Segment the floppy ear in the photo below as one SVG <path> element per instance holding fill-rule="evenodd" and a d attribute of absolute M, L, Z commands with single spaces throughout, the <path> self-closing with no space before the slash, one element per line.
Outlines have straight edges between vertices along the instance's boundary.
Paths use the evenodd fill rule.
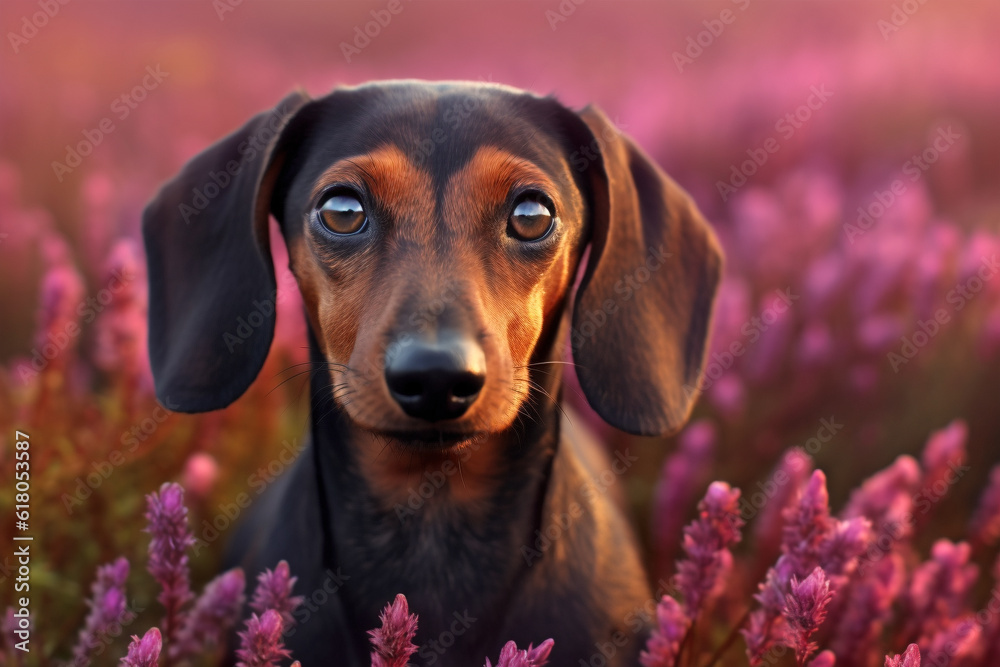
<path fill-rule="evenodd" d="M 579 113 L 588 128 L 598 157 L 584 167 L 589 178 L 592 210 L 592 237 L 588 263 L 577 295 L 573 315 L 572 347 L 579 381 L 590 404 L 601 417 L 615 427 L 637 435 L 665 435 L 678 429 L 690 415 L 702 369 L 713 300 L 721 273 L 722 255 L 716 238 L 689 195 L 671 179 L 627 137 L 619 133 L 602 112 L 590 107 Z"/>
<path fill-rule="evenodd" d="M 276 286 L 268 239 L 268 218 L 273 188 L 281 162 L 278 148 L 285 126 L 308 99 L 303 93 L 292 93 L 273 110 L 256 115 L 246 125 L 193 158 L 175 178 L 165 184 L 144 210 L 142 228 L 148 262 L 149 286 L 149 349 L 157 397 L 173 409 L 185 412 L 199 412 L 223 408 L 238 398 L 255 379 L 267 356 L 274 330 Z"/>

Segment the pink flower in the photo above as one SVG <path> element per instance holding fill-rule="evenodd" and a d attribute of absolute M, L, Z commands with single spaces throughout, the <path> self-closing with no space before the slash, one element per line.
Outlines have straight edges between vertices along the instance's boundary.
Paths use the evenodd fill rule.
<path fill-rule="evenodd" d="M 685 519 L 694 503 L 695 489 L 700 488 L 707 477 L 716 438 L 716 431 L 711 422 L 702 420 L 691 424 L 683 431 L 678 440 L 678 449 L 666 459 L 656 490 L 653 528 L 659 571 L 664 574 L 670 569 L 676 549 L 680 542 Z"/>
<path fill-rule="evenodd" d="M 784 514 L 786 522 L 783 540 L 783 551 L 791 560 L 792 570 L 800 576 L 805 576 L 819 563 L 821 550 L 827 537 L 834 525 L 829 512 L 829 500 L 827 491 L 825 474 L 820 470 L 815 470 L 801 493 L 798 503 L 788 508 Z"/>
<path fill-rule="evenodd" d="M 798 341 L 796 354 L 799 362 L 806 367 L 810 367 L 824 364 L 831 360 L 834 348 L 834 341 L 828 326 L 824 322 L 816 321 L 808 324 L 803 331 Z"/>
<path fill-rule="evenodd" d="M 972 614 L 953 620 L 945 621 L 941 628 L 935 632 L 929 641 L 923 639 L 921 646 L 924 660 L 930 665 L 937 667 L 966 664 L 966 660 L 977 661 L 979 657 L 979 645 L 982 629 Z"/>
<path fill-rule="evenodd" d="M 813 466 L 812 458 L 800 447 L 787 450 L 766 484 L 775 484 L 775 492 L 765 502 L 755 523 L 754 530 L 758 560 L 763 563 L 768 563 L 774 560 L 781 547 L 783 528 L 783 512 L 797 497 L 804 483 L 810 476 Z M 757 493 L 748 495 L 747 500 L 756 507 Z M 763 498 L 763 490 L 758 494 Z"/>
<path fill-rule="evenodd" d="M 932 546 L 931 559 L 919 565 L 913 572 L 906 598 L 908 610 L 905 635 L 917 640 L 934 632 L 958 616 L 965 607 L 978 574 L 977 566 L 969 562 L 971 550 L 967 543 L 955 543 L 941 539 Z"/>
<path fill-rule="evenodd" d="M 640 654 L 640 662 L 643 667 L 674 667 L 681 643 L 690 625 L 690 620 L 676 600 L 669 596 L 663 596 L 657 607 L 657 626 L 652 632 L 647 642 L 645 650 Z"/>
<path fill-rule="evenodd" d="M 162 638 L 158 628 L 154 627 L 147 631 L 141 639 L 134 634 L 126 657 L 121 660 L 121 667 L 158 667 L 159 658 L 162 646 Z"/>
<path fill-rule="evenodd" d="M 190 588 L 187 550 L 195 543 L 187 519 L 188 510 L 184 504 L 184 492 L 182 487 L 175 483 L 164 483 L 157 492 L 147 496 L 147 509 L 146 516 L 148 523 L 146 530 L 152 537 L 149 547 L 148 570 L 162 587 L 158 599 L 166 610 L 163 626 L 164 638 L 168 645 L 172 643 L 180 627 L 182 607 L 193 598 Z"/>
<path fill-rule="evenodd" d="M 527 650 L 520 650 L 514 641 L 507 642 L 501 651 L 496 667 L 541 667 L 548 663 L 548 657 L 555 642 L 549 638 L 535 649 L 531 644 Z M 486 657 L 485 667 L 493 667 L 488 657 Z"/>
<path fill-rule="evenodd" d="M 893 604 L 899 597 L 905 583 L 906 569 L 902 556 L 893 551 L 872 562 L 866 562 L 864 570 L 859 568 L 858 577 L 847 590 L 848 595 L 842 616 L 832 640 L 831 647 L 846 664 L 866 665 L 871 663 L 870 657 L 876 653 L 877 643 L 883 628 L 891 614 Z"/>
<path fill-rule="evenodd" d="M 187 459 L 182 477 L 182 483 L 186 491 L 199 498 L 206 498 L 211 491 L 218 476 L 219 471 L 217 462 L 210 454 L 203 452 L 196 452 Z"/>
<path fill-rule="evenodd" d="M 910 644 L 903 655 L 898 654 L 893 657 L 886 656 L 885 660 L 884 667 L 921 667 L 921 660 L 919 648 L 916 644 Z"/>
<path fill-rule="evenodd" d="M 943 492 L 947 491 L 947 480 L 953 467 L 962 465 L 966 458 L 966 445 L 968 434 L 968 428 L 964 421 L 956 419 L 942 429 L 934 432 L 929 437 L 922 454 L 921 461 L 924 472 L 922 483 L 924 487 L 931 488 L 937 497 L 944 494 L 938 492 L 939 487 L 943 487 Z"/>
<path fill-rule="evenodd" d="M 836 661 L 836 656 L 834 652 L 829 650 L 824 650 L 813 659 L 809 663 L 808 667 L 835 667 Z"/>
<path fill-rule="evenodd" d="M 913 497 L 917 492 L 921 476 L 920 466 L 911 456 L 900 456 L 888 467 L 880 471 L 865 481 L 860 488 L 853 491 L 842 514 L 845 518 L 864 517 L 870 519 L 874 531 L 878 536 L 889 535 L 895 540 L 908 538 L 912 530 L 912 521 Z"/>
<path fill-rule="evenodd" d="M 698 505 L 699 517 L 685 529 L 683 547 L 687 557 L 680 562 L 673 582 L 682 595 L 684 612 L 693 621 L 701 609 L 705 600 L 712 594 L 731 564 L 731 557 L 728 548 L 742 539 L 740 529 L 744 523 L 740 516 L 738 505 L 740 489 L 732 489 L 725 482 L 712 482 L 704 498 Z"/>
<path fill-rule="evenodd" d="M 827 616 L 826 609 L 833 597 L 830 587 L 830 582 L 821 567 L 816 567 L 808 577 L 800 581 L 794 575 L 791 580 L 790 592 L 786 597 L 786 604 L 782 611 L 786 624 L 786 640 L 795 650 L 798 663 L 800 667 L 804 666 L 809 657 L 818 647 L 811 639 Z"/>
<path fill-rule="evenodd" d="M 970 522 L 969 532 L 971 542 L 975 545 L 993 546 L 1000 537 L 1000 464 L 991 469 L 988 486 L 983 492 L 976 510 Z"/>
<path fill-rule="evenodd" d="M 260 617 L 253 613 L 246 623 L 246 629 L 238 634 L 241 641 L 240 648 L 235 652 L 238 658 L 237 667 L 275 667 L 279 661 L 290 656 L 290 652 L 284 648 L 282 637 L 283 627 L 281 617 L 275 610 L 268 610 Z"/>
<path fill-rule="evenodd" d="M 734 420 L 743 412 L 746 402 L 746 393 L 744 385 L 737 373 L 731 372 L 725 374 L 712 384 L 708 392 L 708 397 L 712 404 L 726 420 Z"/>
<path fill-rule="evenodd" d="M 91 652 L 109 639 L 109 630 L 122 622 L 126 609 L 125 585 L 129 572 L 129 562 L 124 558 L 119 558 L 113 563 L 98 568 L 96 579 L 92 586 L 92 595 L 88 603 L 90 610 L 73 653 L 73 664 L 82 665 L 88 664 Z"/>
<path fill-rule="evenodd" d="M 224 645 L 226 634 L 239 620 L 244 601 L 245 578 L 242 569 L 235 568 L 218 576 L 206 585 L 204 590 L 187 617 L 175 643 L 169 648 L 172 658 L 177 659 L 190 656 Z"/>
<path fill-rule="evenodd" d="M 410 614 L 407 601 L 404 595 L 398 594 L 393 602 L 387 605 L 380 615 L 381 627 L 368 631 L 373 649 L 371 656 L 372 667 L 406 667 L 409 659 L 418 649 L 412 642 L 417 630 L 418 619 L 416 614 Z"/>
<path fill-rule="evenodd" d="M 768 572 L 755 597 L 761 603 L 761 608 L 751 613 L 748 626 L 741 631 L 747 643 L 747 654 L 751 665 L 759 665 L 764 661 L 767 651 L 788 636 L 797 636 L 786 631 L 787 615 L 783 620 L 782 615 L 788 604 L 788 595 L 793 594 L 792 582 L 808 579 L 820 567 L 823 571 L 824 580 L 834 592 L 843 582 L 856 565 L 857 558 L 867 547 L 871 540 L 870 524 L 863 517 L 840 522 L 830 516 L 825 474 L 816 469 L 800 494 L 798 501 L 783 512 L 786 522 L 781 549 L 782 553 L 775 565 Z"/>
<path fill-rule="evenodd" d="M 304 598 L 300 596 L 292 596 L 291 593 L 297 578 L 290 576 L 290 569 L 287 562 L 282 559 L 273 570 L 266 570 L 258 576 L 258 583 L 250 607 L 260 615 L 270 609 L 278 612 L 281 617 L 285 629 L 291 628 L 295 623 L 293 612 L 302 602 Z"/>
<path fill-rule="evenodd" d="M 542 642 L 538 647 L 534 647 L 530 642 L 527 651 L 527 660 L 530 667 L 543 667 L 548 663 L 548 659 L 554 645 L 554 640 L 550 638 Z"/>
<path fill-rule="evenodd" d="M 96 322 L 94 360 L 96 366 L 109 373 L 119 373 L 128 378 L 148 380 L 147 347 L 147 302 L 145 282 L 139 250 L 132 240 L 122 239 L 115 243 L 109 254 L 103 274 L 103 290 L 112 295 L 111 303 L 102 310 Z"/>

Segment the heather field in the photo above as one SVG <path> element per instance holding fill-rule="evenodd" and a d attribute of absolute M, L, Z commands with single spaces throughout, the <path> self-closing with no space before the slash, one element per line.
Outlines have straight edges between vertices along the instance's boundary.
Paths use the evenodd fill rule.
<path fill-rule="evenodd" d="M 691 423 L 670 439 L 637 438 L 612 430 L 588 409 L 570 373 L 562 400 L 630 463 L 624 474 L 593 480 L 598 493 L 622 488 L 646 551 L 657 597 L 645 612 L 658 617 L 644 667 L 731 665 L 882 666 L 959 666 L 1000 665 L 1000 41 L 1000 6 L 992 2 L 753 0 L 670 2 L 399 0 L 393 4 L 211 0 L 137 3 L 51 0 L 0 4 L 0 348 L 0 609 L 13 608 L 3 622 L 3 665 L 117 664 L 137 634 L 127 665 L 215 664 L 225 630 L 243 626 L 246 665 L 287 664 L 278 638 L 309 598 L 280 566 L 257 583 L 234 571 L 214 580 L 224 545 L 240 515 L 301 450 L 309 406 L 304 378 L 289 371 L 308 354 L 302 305 L 279 232 L 271 230 L 279 290 L 276 339 L 262 373 L 246 395 L 222 412 L 184 416 L 156 403 L 147 355 L 147 293 L 139 214 L 157 186 L 194 155 L 297 86 L 318 97 L 335 87 L 379 79 L 458 79 L 503 83 L 555 96 L 573 108 L 595 103 L 692 194 L 726 248 L 725 277 L 716 303 L 707 370 Z M 425 664 L 401 647 L 420 610 L 389 599 L 373 665 Z M 13 536 L 31 534 L 31 653 L 17 651 L 18 566 Z M 500 665 L 561 665 L 558 648 L 540 635 L 533 646 L 505 650 Z M 16 525 L 18 442 L 30 442 L 30 529 Z"/>

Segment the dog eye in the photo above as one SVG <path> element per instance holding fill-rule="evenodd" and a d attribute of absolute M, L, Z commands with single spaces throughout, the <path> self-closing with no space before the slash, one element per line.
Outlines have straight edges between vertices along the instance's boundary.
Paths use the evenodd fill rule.
<path fill-rule="evenodd" d="M 362 204 L 356 197 L 348 194 L 335 194 L 324 201 L 318 210 L 320 219 L 324 226 L 332 232 L 341 235 L 349 235 L 359 233 L 366 225 L 367 217 Z"/>
<path fill-rule="evenodd" d="M 508 233 L 518 239 L 524 241 L 536 241 L 545 237 L 553 227 L 553 215 L 551 209 L 545 204 L 533 198 L 528 198 L 518 203 L 511 214 L 508 226 Z"/>

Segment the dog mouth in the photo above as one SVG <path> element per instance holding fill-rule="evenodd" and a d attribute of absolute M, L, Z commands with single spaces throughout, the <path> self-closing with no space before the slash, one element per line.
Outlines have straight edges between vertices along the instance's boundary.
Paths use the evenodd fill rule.
<path fill-rule="evenodd" d="M 438 429 L 427 429 L 425 430 L 404 430 L 382 431 L 375 433 L 381 438 L 388 440 L 393 444 L 400 447 L 431 452 L 442 452 L 462 449 L 476 444 L 485 437 L 484 433 L 477 431 L 462 431 Z"/>

